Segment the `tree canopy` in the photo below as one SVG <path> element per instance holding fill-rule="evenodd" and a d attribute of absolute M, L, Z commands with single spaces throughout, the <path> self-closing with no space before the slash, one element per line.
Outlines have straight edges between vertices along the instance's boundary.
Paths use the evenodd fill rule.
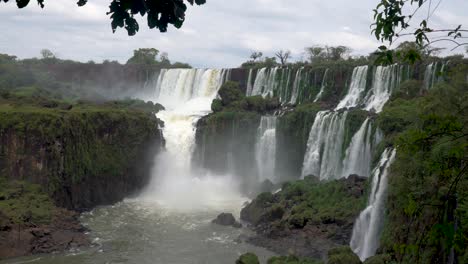
<path fill-rule="evenodd" d="M 110 15 L 111 21 L 111 26 L 114 33 L 118 27 L 125 28 L 130 36 L 135 35 L 139 30 L 139 25 L 135 17 L 139 15 L 143 17 L 146 15 L 148 27 L 152 29 L 156 28 L 160 30 L 160 32 L 166 32 L 168 27 L 170 24 L 179 29 L 183 24 L 185 20 L 185 13 L 187 9 L 186 1 L 191 5 L 195 4 L 200 5 L 205 4 L 207 0 L 111 0 L 107 14 Z M 17 8 L 25 8 L 30 2 L 30 0 L 16 0 Z M 78 0 L 77 5 L 80 6 L 84 6 L 87 2 L 87 0 Z M 45 5 L 45 0 L 37 0 L 37 2 L 42 9 Z M 9 0 L 0 0 L 0 4 L 2 2 L 9 2 Z"/>
<path fill-rule="evenodd" d="M 456 25 L 452 28 L 434 28 L 430 26 L 430 19 L 438 8 L 443 0 L 437 2 L 430 0 L 381 0 L 374 10 L 374 24 L 372 24 L 372 32 L 379 41 L 388 42 L 390 45 L 383 45 L 379 47 L 378 55 L 383 58 L 389 63 L 393 63 L 394 55 L 394 51 L 389 48 L 397 40 L 409 35 L 419 47 L 407 55 L 406 59 L 411 62 L 421 58 L 418 56 L 414 56 L 418 50 L 422 50 L 434 43 L 439 42 L 449 42 L 452 46 L 452 51 L 462 46 L 468 45 L 468 42 L 463 42 L 464 36 L 468 31 L 468 29 L 462 28 L 462 25 Z M 423 7 L 427 9 L 427 15 L 418 22 L 414 21 L 417 14 L 423 10 Z M 409 7 L 413 7 L 415 11 L 409 11 Z M 413 26 L 418 23 L 418 26 Z"/>

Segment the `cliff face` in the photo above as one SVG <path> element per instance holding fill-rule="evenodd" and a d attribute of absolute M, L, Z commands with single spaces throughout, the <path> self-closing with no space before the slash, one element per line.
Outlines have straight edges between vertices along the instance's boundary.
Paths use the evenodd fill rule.
<path fill-rule="evenodd" d="M 148 182 L 155 152 L 163 145 L 163 139 L 158 127 L 158 120 L 153 114 L 136 111 L 103 110 L 71 111 L 60 111 L 39 109 L 25 110 L 3 111 L 0 120 L 0 174 L 10 180 L 23 180 L 41 185 L 44 191 L 52 197 L 57 206 L 77 210 L 89 209 L 97 205 L 114 203 L 139 190 Z"/>
<path fill-rule="evenodd" d="M 255 147 L 258 125 L 260 121 L 261 115 L 254 112 L 220 112 L 208 116 L 200 120 L 197 125 L 196 142 L 196 147 L 193 161 L 196 165 L 221 175 L 227 172 L 236 175 L 241 175 L 246 176 L 244 180 L 256 179 L 248 176 L 255 175 Z"/>

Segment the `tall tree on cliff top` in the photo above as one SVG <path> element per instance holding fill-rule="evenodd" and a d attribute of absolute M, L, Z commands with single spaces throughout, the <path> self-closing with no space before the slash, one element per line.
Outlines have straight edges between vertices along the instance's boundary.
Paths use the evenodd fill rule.
<path fill-rule="evenodd" d="M 171 24 L 177 28 L 180 28 L 185 20 L 185 13 L 187 9 L 186 1 L 191 5 L 195 4 L 200 5 L 205 4 L 207 0 L 112 0 L 110 3 L 109 10 L 107 13 L 111 19 L 111 26 L 114 33 L 118 27 L 125 28 L 130 36 L 135 35 L 139 30 L 139 25 L 134 16 L 147 16 L 147 23 L 150 29 L 156 28 L 160 30 L 160 32 L 166 32 L 169 24 Z M 29 4 L 30 0 L 16 0 L 17 8 L 24 8 Z M 77 5 L 80 6 L 84 6 L 87 2 L 87 0 L 78 0 Z M 37 2 L 42 9 L 45 5 L 45 0 L 37 0 Z M 0 3 L 7 2 L 10 0 L 0 0 Z"/>
<path fill-rule="evenodd" d="M 372 32 L 379 41 L 385 42 L 389 45 L 383 45 L 379 47 L 379 54 L 382 59 L 388 63 L 393 63 L 394 55 L 393 50 L 389 49 L 396 40 L 406 37 L 411 37 L 420 48 L 424 49 L 434 43 L 443 42 L 449 43 L 454 50 L 462 46 L 468 45 L 468 42 L 464 42 L 465 36 L 468 32 L 468 29 L 462 27 L 462 25 L 454 25 L 448 28 L 434 28 L 430 26 L 431 18 L 437 10 L 443 0 L 436 1 L 430 0 L 381 0 L 374 10 L 374 24 L 372 24 Z M 412 53 L 410 53 L 406 60 L 413 62 L 420 59 L 416 50 Z M 414 21 L 415 18 L 423 12 L 425 12 L 420 21 Z M 413 11 L 408 12 L 412 7 Z"/>

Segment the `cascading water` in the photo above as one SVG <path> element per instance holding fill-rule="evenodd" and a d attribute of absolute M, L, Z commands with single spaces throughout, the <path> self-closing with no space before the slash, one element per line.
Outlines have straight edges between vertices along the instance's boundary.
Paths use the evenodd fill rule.
<path fill-rule="evenodd" d="M 430 64 L 426 66 L 426 68 L 424 76 L 424 87 L 427 91 L 428 90 L 434 87 L 434 85 L 438 83 L 439 82 L 444 80 L 443 75 L 444 72 L 446 67 L 449 62 L 448 61 L 444 63 L 435 62 Z"/>
<path fill-rule="evenodd" d="M 402 80 L 399 75 L 401 66 L 394 64 L 396 65 L 384 66 L 378 66 L 375 71 L 373 79 L 373 84 L 367 95 L 364 99 L 365 110 L 370 111 L 381 112 L 385 104 L 390 98 L 391 95 L 395 88 L 399 85 Z"/>
<path fill-rule="evenodd" d="M 341 177 L 342 161 L 342 150 L 344 138 L 345 124 L 347 116 L 347 112 L 339 113 L 341 112 L 320 111 L 317 115 L 310 132 L 307 144 L 307 148 L 303 164 L 302 177 L 309 175 L 313 175 L 318 177 L 322 180 L 334 179 Z"/>
<path fill-rule="evenodd" d="M 367 78 L 368 66 L 360 66 L 355 68 L 354 68 L 353 72 L 350 86 L 347 95 L 342 99 L 338 105 L 335 110 L 339 110 L 339 109 L 356 107 L 360 102 L 362 98 L 362 95 L 366 88 Z"/>
<path fill-rule="evenodd" d="M 252 95 L 252 91 L 253 87 L 252 83 L 253 69 L 250 69 L 249 72 L 248 76 L 246 92 L 246 96 L 250 96 Z"/>
<path fill-rule="evenodd" d="M 315 96 L 314 102 L 315 102 L 319 101 L 322 97 L 326 87 L 326 82 L 328 75 L 329 71 L 328 67 L 325 71 L 322 81 L 321 89 L 320 90 L 316 97 Z"/>
<path fill-rule="evenodd" d="M 196 126 L 197 120 L 211 111 L 211 103 L 222 83 L 227 79 L 229 72 L 225 70 L 201 69 L 168 69 L 160 73 L 156 90 L 156 101 L 165 106 L 166 110 L 158 113 L 158 117 L 164 121 L 163 135 L 166 141 L 166 151 L 159 155 L 153 173 L 154 177 L 143 197 L 154 199 L 176 209 L 196 209 L 200 205 L 204 208 L 211 205 L 216 206 L 218 201 L 231 199 L 240 197 L 232 186 L 232 182 L 228 182 L 225 177 L 202 177 L 195 175 L 191 167 L 192 154 L 194 149 Z"/>
<path fill-rule="evenodd" d="M 388 183 L 388 171 L 396 156 L 396 151 L 391 149 L 386 149 L 382 155 L 379 163 L 373 172 L 372 185 L 367 208 L 363 210 L 357 219 L 354 226 L 350 246 L 362 261 L 374 255 L 379 247 L 379 241 L 381 230 L 383 225 L 384 209 L 384 204 Z"/>
<path fill-rule="evenodd" d="M 368 117 L 361 126 L 357 133 L 353 137 L 349 146 L 346 151 L 346 155 L 343 161 L 343 177 L 347 177 L 352 174 L 356 174 L 360 176 L 369 176 L 370 174 L 371 161 L 373 152 L 373 147 L 380 143 L 382 138 L 380 130 L 376 130 L 374 134 L 371 120 Z"/>
<path fill-rule="evenodd" d="M 277 117 L 273 116 L 262 116 L 258 130 L 257 140 L 255 152 L 258 174 L 260 182 L 262 182 L 267 179 L 273 182 L 276 182 L 275 175 L 276 148 L 276 127 Z"/>
<path fill-rule="evenodd" d="M 297 101 L 299 94 L 300 87 L 302 79 L 302 73 L 304 68 L 302 67 L 297 71 L 294 83 L 290 102 L 291 104 L 295 104 Z"/>
<path fill-rule="evenodd" d="M 262 95 L 263 97 L 272 96 L 277 84 L 276 79 L 277 73 L 279 69 L 279 68 L 276 67 L 271 69 L 265 68 L 260 69 L 257 73 L 257 75 L 253 86 L 252 91 L 248 96 Z"/>

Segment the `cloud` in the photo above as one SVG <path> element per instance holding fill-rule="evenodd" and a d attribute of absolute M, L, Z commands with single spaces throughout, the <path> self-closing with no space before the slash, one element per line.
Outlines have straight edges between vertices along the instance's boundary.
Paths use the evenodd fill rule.
<path fill-rule="evenodd" d="M 356 55 L 373 51 L 379 44 L 370 34 L 369 26 L 372 22 L 372 10 L 376 4 L 375 0 L 350 1 L 346 0 L 238 0 L 234 1 L 210 0 L 203 6 L 190 6 L 183 28 L 179 30 L 171 27 L 168 33 L 161 34 L 156 30 L 148 30 L 145 18 L 140 18 L 140 31 L 135 37 L 129 37 L 123 29 L 119 29 L 114 35 L 111 30 L 110 19 L 106 14 L 110 0 L 90 0 L 86 6 L 78 8 L 74 1 L 56 1 L 48 0 L 43 10 L 32 2 L 26 9 L 18 10 L 13 1 L 0 4 L 0 16 L 2 17 L 0 45 L 0 53 L 15 54 L 22 58 L 38 56 L 41 48 L 49 48 L 64 58 L 85 61 L 91 60 L 100 61 L 107 59 L 124 62 L 131 56 L 133 49 L 144 47 L 154 47 L 169 53 L 171 60 L 184 61 L 198 67 L 237 67 L 249 57 L 251 51 L 256 50 L 263 51 L 266 56 L 273 56 L 276 50 L 287 49 L 292 51 L 294 58 L 299 59 L 305 47 L 316 44 L 343 45 L 350 46 Z M 433 18 L 433 22 L 439 25 L 448 25 L 458 21 L 467 21 L 468 17 L 463 10 L 468 10 L 468 4 L 463 0 L 445 1 Z"/>

